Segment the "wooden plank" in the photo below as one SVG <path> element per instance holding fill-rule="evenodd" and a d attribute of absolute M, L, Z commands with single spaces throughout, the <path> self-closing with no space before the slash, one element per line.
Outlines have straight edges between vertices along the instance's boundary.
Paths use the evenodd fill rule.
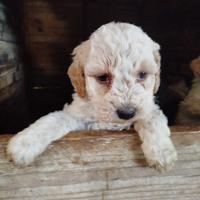
<path fill-rule="evenodd" d="M 69 1 L 58 2 L 54 1 L 51 2 L 47 1 L 43 1 L 31 2 L 30 0 L 25 2 L 25 11 L 26 19 L 25 17 L 26 35 L 28 40 L 36 42 L 63 42 L 67 40 L 72 40 L 80 38 L 81 34 L 82 22 L 82 9 L 80 0 L 74 3 L 69 4 Z"/>
<path fill-rule="evenodd" d="M 34 42 L 36 43 L 31 43 L 29 44 L 31 49 L 30 50 L 32 59 L 34 60 L 34 64 L 31 65 L 35 65 L 33 70 L 37 70 L 39 71 L 46 70 L 46 73 L 49 73 L 49 71 L 53 70 L 55 71 L 62 72 L 63 67 L 66 67 L 66 71 L 67 70 L 67 66 L 63 66 L 64 64 L 62 63 L 66 63 L 66 59 L 71 53 L 73 49 L 77 44 L 76 44 L 73 42 L 68 42 L 70 43 L 63 42 L 62 44 L 58 43 L 40 42 Z"/>
<path fill-rule="evenodd" d="M 24 99 L 24 96 L 22 96 L 24 91 L 24 83 L 22 80 L 18 81 L 17 81 L 0 90 L 0 104 L 4 103 L 7 103 L 5 102 L 12 98 L 13 99 L 17 97 L 18 98 L 20 98 L 20 94 Z M 1 109 L 0 110 L 2 109 L 6 110 L 1 104 L 0 107 L 1 105 Z M 2 83 L 1 81 L 3 80 L 0 80 L 0 83 Z M 2 120 L 1 118 L 1 122 L 2 124 Z M 15 112 L 14 110 L 11 111 Z M 5 117 L 4 115 L 1 116 Z"/>
<path fill-rule="evenodd" d="M 12 97 L 13 98 L 15 94 L 20 94 L 20 89 L 22 92 L 23 88 L 23 81 L 24 83 L 23 76 L 23 71 L 21 61 L 18 55 L 18 47 L 16 44 L 8 42 L 2 41 L 0 41 L 0 103 Z"/>
<path fill-rule="evenodd" d="M 80 43 L 82 35 L 82 23 L 83 19 L 82 4 L 82 0 L 69 1 L 61 0 L 63 1 L 32 0 L 24 1 L 24 25 L 25 43 L 28 50 L 28 62 L 32 61 L 29 66 L 28 75 L 30 77 L 29 81 L 33 87 L 52 87 L 52 83 L 56 81 L 55 88 L 60 87 L 60 83 L 66 82 L 64 75 L 66 72 L 68 65 L 71 61 L 71 57 L 70 55 L 74 47 Z"/>
<path fill-rule="evenodd" d="M 170 200 L 174 199 L 181 200 L 200 200 L 200 127 L 193 128 L 187 127 L 176 127 L 172 129 L 172 138 L 178 152 L 179 159 L 174 168 L 170 172 L 160 173 L 151 168 L 147 167 L 143 154 L 140 148 L 141 143 L 137 135 L 133 130 L 118 132 L 110 132 L 106 131 L 96 132 L 85 132 L 73 133 L 52 144 L 45 153 L 37 158 L 33 164 L 24 168 L 18 168 L 5 159 L 5 148 L 10 135 L 5 135 L 0 137 L 0 199 L 13 199 L 17 200 L 21 199 L 34 200 L 66 199 L 73 200 L 77 199 L 90 200 L 161 200 Z"/>

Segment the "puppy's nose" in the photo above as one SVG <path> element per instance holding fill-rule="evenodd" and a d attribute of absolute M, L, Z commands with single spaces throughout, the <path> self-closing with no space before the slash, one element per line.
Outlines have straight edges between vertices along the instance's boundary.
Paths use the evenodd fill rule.
<path fill-rule="evenodd" d="M 127 108 L 123 108 L 119 109 L 116 111 L 119 118 L 122 119 L 126 120 L 130 119 L 135 116 L 136 112 L 136 109 L 135 108 L 125 107 Z"/>

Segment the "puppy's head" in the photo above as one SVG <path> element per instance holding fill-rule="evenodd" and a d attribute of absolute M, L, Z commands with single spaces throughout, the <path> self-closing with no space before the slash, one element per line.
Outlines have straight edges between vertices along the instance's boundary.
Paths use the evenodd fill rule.
<path fill-rule="evenodd" d="M 90 36 L 90 38 L 75 49 L 73 53 L 74 55 L 73 62 L 69 68 L 68 73 L 76 92 L 80 97 L 89 100 L 98 120 L 106 122 L 127 123 L 134 121 L 148 113 L 152 108 L 154 95 L 157 91 L 160 83 L 160 62 L 159 45 L 152 40 L 139 28 L 133 25 L 125 23 L 110 23 L 102 26 Z"/>
<path fill-rule="evenodd" d="M 200 57 L 197 58 L 193 60 L 192 61 L 190 65 L 191 68 L 195 76 L 196 77 L 200 78 Z"/>

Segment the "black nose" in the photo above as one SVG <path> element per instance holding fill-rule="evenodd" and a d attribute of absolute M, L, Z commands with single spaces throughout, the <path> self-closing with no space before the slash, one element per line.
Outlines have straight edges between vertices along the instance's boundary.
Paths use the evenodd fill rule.
<path fill-rule="evenodd" d="M 125 107 L 127 108 L 123 108 L 119 109 L 116 111 L 119 118 L 122 119 L 126 120 L 130 119 L 135 116 L 136 112 L 136 109 L 134 108 Z"/>

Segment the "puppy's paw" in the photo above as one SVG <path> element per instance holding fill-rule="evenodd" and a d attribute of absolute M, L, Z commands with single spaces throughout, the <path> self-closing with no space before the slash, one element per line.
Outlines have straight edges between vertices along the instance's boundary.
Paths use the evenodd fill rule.
<path fill-rule="evenodd" d="M 14 162 L 16 165 L 23 166 L 29 165 L 34 159 L 37 155 L 35 153 L 36 147 L 37 149 L 37 144 L 33 145 L 33 140 L 32 142 L 30 137 L 29 139 L 27 136 L 28 135 L 18 134 L 9 141 L 7 148 L 7 156 L 9 160 Z"/>
<path fill-rule="evenodd" d="M 174 144 L 172 144 L 165 146 L 155 145 L 151 147 L 150 146 L 148 153 L 145 149 L 146 152 L 145 155 L 147 162 L 148 163 L 150 167 L 154 167 L 157 170 L 161 172 L 168 171 L 173 167 L 175 162 L 177 159 L 177 153 L 173 145 Z"/>
<path fill-rule="evenodd" d="M 167 149 L 163 150 L 161 150 L 163 151 L 159 153 L 159 156 L 155 156 L 155 157 L 151 159 L 147 159 L 147 161 L 150 167 L 154 167 L 157 170 L 161 172 L 168 171 L 172 169 L 177 159 L 177 154 L 175 150 Z"/>

